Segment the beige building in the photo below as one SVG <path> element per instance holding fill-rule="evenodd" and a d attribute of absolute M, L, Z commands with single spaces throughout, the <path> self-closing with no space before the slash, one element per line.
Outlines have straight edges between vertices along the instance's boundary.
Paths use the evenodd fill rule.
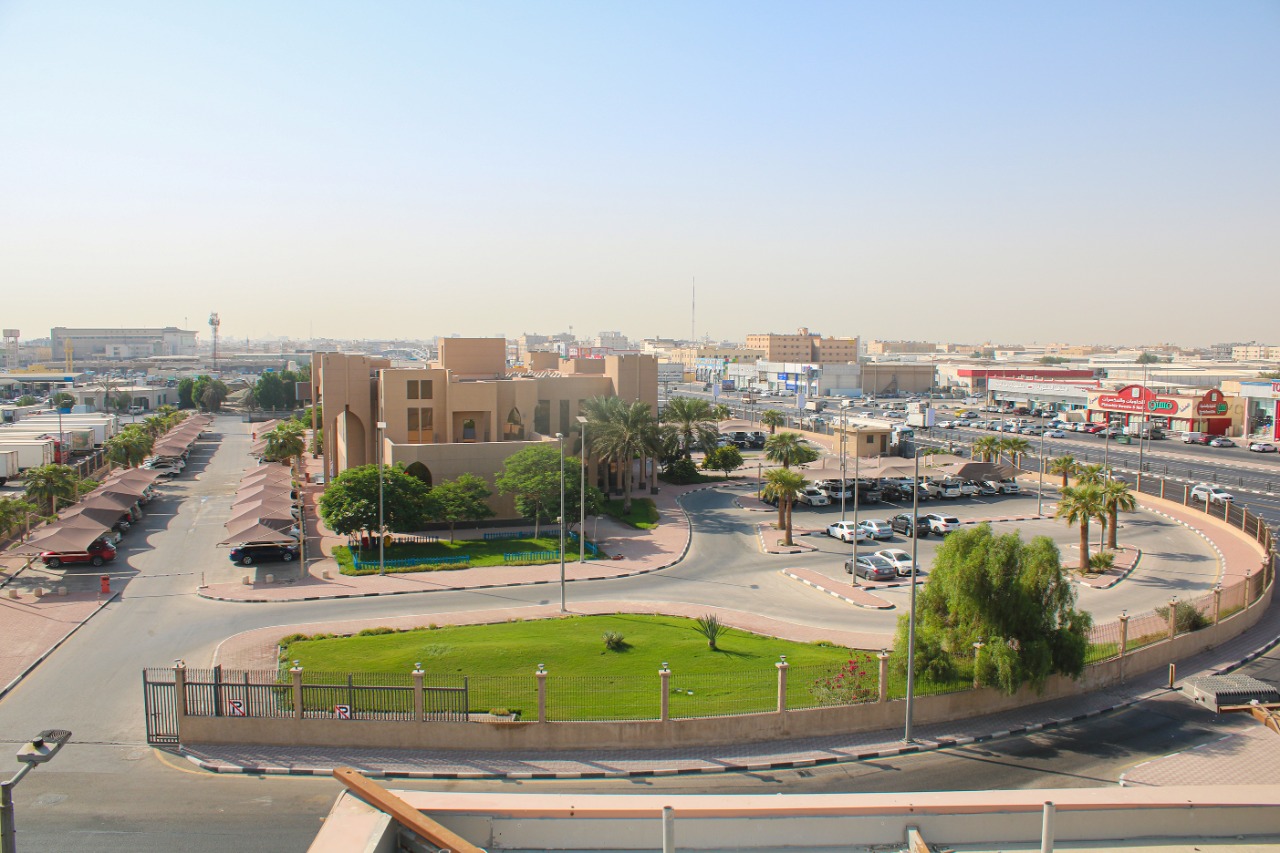
<path fill-rule="evenodd" d="M 753 334 L 747 336 L 746 349 L 759 351 L 765 361 L 790 363 L 848 363 L 857 361 L 859 344 L 858 338 L 823 337 L 802 327 L 796 334 L 787 335 L 771 333 Z"/>
<path fill-rule="evenodd" d="M 914 341 L 889 341 L 873 340 L 867 343 L 867 356 L 902 354 L 932 354 L 938 352 L 938 345 L 930 342 Z"/>
<path fill-rule="evenodd" d="M 547 365 L 544 353 L 525 372 L 507 372 L 503 339 L 442 338 L 439 362 L 423 367 L 393 367 L 387 359 L 340 353 L 313 353 L 312 374 L 323 410 L 326 469 L 330 477 L 348 468 L 377 462 L 379 437 L 385 464 L 400 463 L 429 484 L 470 472 L 492 482 L 508 456 L 532 444 L 554 440 L 556 432 L 567 436 L 566 453 L 579 452 L 579 416 L 583 401 L 596 396 L 617 396 L 627 401 L 645 402 L 657 412 L 657 359 L 639 355 L 561 361 Z M 589 477 L 606 491 L 620 483 L 619 471 L 591 464 Z M 490 503 L 500 517 L 515 517 L 512 499 L 495 494 Z M 640 489 L 649 486 L 656 461 L 643 459 L 635 482 Z M 377 423 L 386 423 L 380 437 Z"/>
<path fill-rule="evenodd" d="M 886 362 L 866 361 L 861 364 L 861 379 L 863 392 L 869 395 L 894 394 L 919 394 L 928 393 L 935 384 L 935 367 L 933 363 L 901 362 Z"/>

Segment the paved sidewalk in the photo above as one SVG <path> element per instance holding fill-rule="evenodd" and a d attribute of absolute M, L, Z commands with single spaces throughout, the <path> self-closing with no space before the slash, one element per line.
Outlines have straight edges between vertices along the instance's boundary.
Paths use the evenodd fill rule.
<path fill-rule="evenodd" d="M 16 600 L 0 596 L 0 698 L 8 693 L 31 671 L 116 595 L 100 596 L 92 593 L 76 592 L 63 596 L 48 593 L 41 599 L 24 590 Z"/>

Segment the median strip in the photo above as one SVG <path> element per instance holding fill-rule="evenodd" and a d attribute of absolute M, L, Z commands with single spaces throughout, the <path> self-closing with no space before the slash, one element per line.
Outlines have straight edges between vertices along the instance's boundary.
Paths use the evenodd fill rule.
<path fill-rule="evenodd" d="M 829 588 L 834 585 L 831 579 L 815 571 L 800 568 L 781 569 L 781 574 L 840 600 L 855 606 L 871 609 L 892 609 L 894 605 L 859 586 L 851 586 L 840 591 L 836 591 Z"/>

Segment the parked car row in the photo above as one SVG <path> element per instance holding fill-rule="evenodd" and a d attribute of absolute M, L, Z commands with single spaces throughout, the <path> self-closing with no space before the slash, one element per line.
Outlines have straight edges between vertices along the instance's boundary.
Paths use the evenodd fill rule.
<path fill-rule="evenodd" d="M 911 513 L 901 513 L 888 519 L 864 519 L 855 524 L 851 521 L 838 521 L 827 526 L 825 534 L 845 542 L 862 542 L 874 540 L 891 540 L 897 532 L 908 538 L 915 536 L 927 536 L 932 533 L 944 535 L 960 528 L 961 522 L 954 516 L 938 513 L 915 515 Z"/>

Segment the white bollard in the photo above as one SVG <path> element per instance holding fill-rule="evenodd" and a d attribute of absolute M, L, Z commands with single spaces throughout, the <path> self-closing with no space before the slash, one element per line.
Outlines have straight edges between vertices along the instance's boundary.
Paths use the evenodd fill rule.
<path fill-rule="evenodd" d="M 274 574 L 267 574 L 264 579 L 266 584 L 273 584 L 275 580 Z"/>
<path fill-rule="evenodd" d="M 325 569 L 321 573 L 323 579 L 327 580 L 331 579 L 331 574 L 329 570 Z"/>
<path fill-rule="evenodd" d="M 19 594 L 16 589 L 9 589 L 7 592 L 7 597 L 11 600 L 19 600 Z"/>
<path fill-rule="evenodd" d="M 41 598 L 45 595 L 45 590 L 41 587 L 37 586 L 33 591 L 34 596 L 37 598 Z"/>
<path fill-rule="evenodd" d="M 68 595 L 68 590 L 66 586 L 61 586 L 57 588 L 57 596 L 64 597 Z"/>
<path fill-rule="evenodd" d="M 1042 828 L 1041 849 L 1041 853 L 1053 853 L 1054 845 L 1054 822 L 1056 810 L 1054 803 L 1050 801 L 1045 801 L 1043 809 Z"/>
<path fill-rule="evenodd" d="M 241 581 L 243 585 L 252 585 L 249 575 L 243 576 Z"/>
<path fill-rule="evenodd" d="M 668 806 L 664 806 L 662 810 L 662 815 L 663 853 L 675 853 L 676 849 L 675 844 L 675 835 L 674 812 L 672 807 Z"/>

